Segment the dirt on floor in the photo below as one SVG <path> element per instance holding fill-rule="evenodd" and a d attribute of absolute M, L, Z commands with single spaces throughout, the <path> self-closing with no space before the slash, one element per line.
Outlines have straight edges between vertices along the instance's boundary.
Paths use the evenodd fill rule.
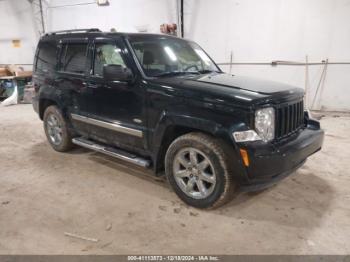
<path fill-rule="evenodd" d="M 350 115 L 330 116 L 326 114 L 322 116 L 321 123 L 326 132 L 324 147 L 322 151 L 312 156 L 300 170 L 269 190 L 256 194 L 241 194 L 232 202 L 217 210 L 203 211 L 189 207 L 182 203 L 170 189 L 165 180 L 153 177 L 150 172 L 94 152 L 79 148 L 69 153 L 56 153 L 46 141 L 42 124 L 30 105 L 17 105 L 9 107 L 0 107 L 0 254 L 7 254 L 350 254 L 350 248 Z M 74 234 L 91 239 L 85 240 L 69 236 L 64 233 Z"/>

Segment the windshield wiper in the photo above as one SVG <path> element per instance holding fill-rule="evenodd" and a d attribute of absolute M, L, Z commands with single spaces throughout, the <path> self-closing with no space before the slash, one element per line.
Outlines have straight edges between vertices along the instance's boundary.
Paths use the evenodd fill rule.
<path fill-rule="evenodd" d="M 201 71 L 196 71 L 201 74 L 213 73 L 215 73 L 213 72 L 218 73 L 218 71 L 212 70 L 199 70 Z"/>
<path fill-rule="evenodd" d="M 190 74 L 197 74 L 195 75 L 201 74 L 197 71 L 187 71 L 189 72 L 183 71 L 168 71 L 170 72 L 165 72 L 154 76 L 156 77 L 171 76 L 183 75 Z"/>

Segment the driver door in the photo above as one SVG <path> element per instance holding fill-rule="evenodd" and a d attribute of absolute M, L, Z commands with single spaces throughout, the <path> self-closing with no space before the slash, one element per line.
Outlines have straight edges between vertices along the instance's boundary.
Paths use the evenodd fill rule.
<path fill-rule="evenodd" d="M 133 81 L 127 82 L 118 81 L 108 82 L 103 76 L 103 67 L 107 65 L 119 65 L 123 67 L 127 67 L 132 71 L 132 65 L 126 53 L 126 48 L 123 41 L 118 38 L 95 38 L 92 46 L 93 52 L 91 66 L 90 76 L 87 82 L 88 86 L 93 90 L 93 97 L 96 109 L 95 114 L 91 116 L 91 131 L 90 135 L 95 139 L 105 143 L 112 144 L 118 147 L 127 149 L 144 148 L 145 126 L 144 93 L 136 77 Z"/>

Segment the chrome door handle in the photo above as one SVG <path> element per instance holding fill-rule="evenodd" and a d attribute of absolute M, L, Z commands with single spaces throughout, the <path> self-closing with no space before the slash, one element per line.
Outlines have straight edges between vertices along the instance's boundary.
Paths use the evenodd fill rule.
<path fill-rule="evenodd" d="M 100 87 L 100 85 L 96 84 L 94 84 L 86 82 L 81 83 L 83 84 L 83 86 L 90 88 L 94 88 L 95 89 Z"/>

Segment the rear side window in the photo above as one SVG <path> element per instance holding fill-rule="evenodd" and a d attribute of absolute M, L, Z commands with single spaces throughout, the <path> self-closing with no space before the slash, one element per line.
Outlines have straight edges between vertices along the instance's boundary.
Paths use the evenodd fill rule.
<path fill-rule="evenodd" d="M 87 56 L 87 44 L 79 43 L 68 43 L 63 45 L 63 50 L 61 58 L 61 70 L 67 72 L 75 73 L 78 74 L 82 74 L 85 72 Z"/>
<path fill-rule="evenodd" d="M 39 49 L 37 57 L 36 69 L 44 72 L 51 71 L 55 70 L 56 66 L 57 48 L 57 46 L 55 42 L 43 42 L 39 44 Z"/>

